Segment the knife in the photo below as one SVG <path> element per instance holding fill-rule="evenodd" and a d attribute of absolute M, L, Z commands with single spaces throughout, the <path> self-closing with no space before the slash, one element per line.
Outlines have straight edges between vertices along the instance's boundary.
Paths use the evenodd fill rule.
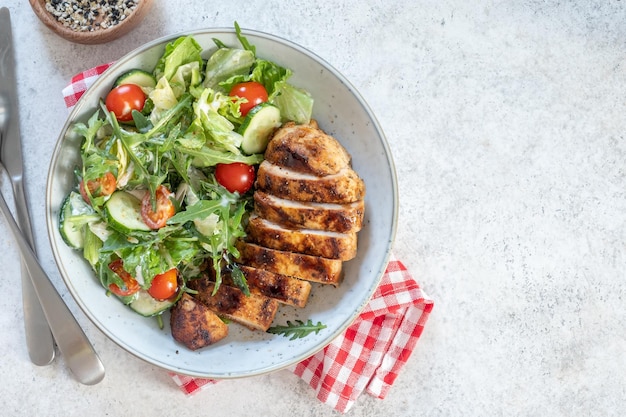
<path fill-rule="evenodd" d="M 10 14 L 8 8 L 1 8 L 0 13 L 0 95 L 4 96 L 9 113 L 5 129 L 2 133 L 2 147 L 0 151 L 0 158 L 10 177 L 13 189 L 17 218 L 22 234 L 34 252 L 35 248 L 27 202 L 24 191 L 22 154 L 20 134 L 15 66 L 13 50 Z M 28 352 L 31 360 L 35 364 L 41 366 L 49 364 L 53 361 L 55 355 L 54 340 L 47 321 L 34 289 L 29 273 L 22 260 L 21 268 L 22 284 L 22 297 L 25 331 Z"/>
<path fill-rule="evenodd" d="M 23 270 L 27 272 L 32 286 L 28 289 L 34 291 L 48 326 L 42 333 L 46 335 L 42 343 L 47 343 L 46 352 L 50 345 L 54 353 L 54 339 L 68 366 L 78 381 L 87 385 L 99 383 L 105 376 L 104 366 L 79 324 L 39 263 L 32 248 L 32 239 L 29 243 L 15 221 L 0 191 L 0 211 L 4 216 L 21 252 Z M 1 129 L 2 148 L 0 152 L 0 160 L 4 160 L 6 167 L 14 183 L 20 184 L 17 188 L 21 197 L 16 196 L 16 211 L 23 216 L 22 220 L 29 225 L 22 185 L 23 175 L 19 134 L 19 121 L 17 117 L 17 100 L 10 20 L 8 8 L 0 8 L 0 116 L 7 124 Z M 9 112 L 8 119 L 4 117 L 7 110 Z M 32 333 L 33 338 L 40 336 Z M 30 310 L 25 316 L 31 316 Z M 48 336 L 51 332 L 54 338 Z M 18 204 L 24 204 L 21 208 Z"/>

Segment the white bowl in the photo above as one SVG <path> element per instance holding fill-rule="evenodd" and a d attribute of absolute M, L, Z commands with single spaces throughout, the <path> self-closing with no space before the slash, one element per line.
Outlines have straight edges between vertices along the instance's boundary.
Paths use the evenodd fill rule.
<path fill-rule="evenodd" d="M 55 259 L 66 285 L 80 307 L 96 326 L 123 349 L 150 363 L 176 373 L 207 378 L 230 378 L 257 375 L 282 369 L 303 360 L 326 346 L 356 319 L 374 292 L 386 268 L 396 230 L 398 197 L 395 171 L 389 148 L 381 128 L 371 110 L 350 82 L 321 58 L 292 42 L 267 34 L 254 31 L 242 31 L 249 41 L 256 46 L 258 56 L 274 61 L 293 70 L 292 83 L 311 92 L 315 100 L 314 117 L 322 128 L 337 138 L 352 155 L 354 168 L 364 180 L 367 188 L 364 227 L 359 234 L 358 256 L 345 264 L 345 279 L 338 288 L 315 284 L 307 308 L 299 309 L 282 306 L 274 322 L 281 324 L 294 319 L 320 321 L 327 325 L 326 329 L 301 339 L 291 340 L 284 336 L 250 331 L 232 323 L 229 336 L 219 343 L 197 351 L 191 351 L 174 341 L 170 333 L 168 316 L 164 316 L 165 328 L 159 329 L 156 320 L 140 317 L 113 297 L 107 298 L 104 290 L 80 252 L 72 250 L 63 242 L 58 229 L 59 209 L 64 198 L 74 186 L 73 170 L 80 163 L 79 148 L 81 139 L 71 132 L 71 126 L 78 121 L 86 121 L 97 107 L 99 99 L 105 96 L 118 74 L 133 68 L 152 70 L 167 43 L 182 35 L 192 35 L 204 49 L 207 56 L 214 48 L 213 37 L 230 46 L 240 46 L 234 31 L 227 29 L 207 29 L 158 39 L 124 56 L 102 75 L 77 103 L 64 126 L 53 155 L 48 175 L 46 209 L 48 232 Z"/>

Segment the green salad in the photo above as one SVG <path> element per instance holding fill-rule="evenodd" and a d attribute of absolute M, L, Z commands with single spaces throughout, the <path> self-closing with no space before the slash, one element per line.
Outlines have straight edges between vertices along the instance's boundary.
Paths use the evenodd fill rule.
<path fill-rule="evenodd" d="M 309 123 L 314 101 L 309 93 L 290 84 L 291 70 L 258 57 L 254 48 L 234 25 L 241 48 L 231 48 L 215 38 L 216 50 L 207 57 L 197 41 L 191 36 L 181 37 L 166 45 L 165 50 L 152 71 L 136 69 L 120 74 L 110 92 L 86 123 L 76 123 L 72 129 L 83 138 L 81 149 L 82 166 L 76 168 L 76 187 L 66 197 L 60 212 L 60 231 L 66 243 L 83 254 L 106 291 L 141 315 L 156 316 L 169 309 L 186 290 L 186 281 L 202 276 L 210 267 L 215 271 L 216 292 L 221 282 L 221 271 L 226 267 L 241 291 L 249 292 L 245 279 L 233 260 L 239 255 L 234 242 L 245 235 L 245 219 L 252 206 L 251 200 L 255 168 L 263 159 L 263 152 L 272 131 L 286 121 Z"/>

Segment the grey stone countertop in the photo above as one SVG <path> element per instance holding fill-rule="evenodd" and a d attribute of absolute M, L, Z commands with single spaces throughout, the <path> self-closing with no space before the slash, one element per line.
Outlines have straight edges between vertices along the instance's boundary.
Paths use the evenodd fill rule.
<path fill-rule="evenodd" d="M 384 401 L 363 394 L 348 414 L 354 416 L 614 416 L 626 414 L 626 301 L 626 191 L 626 4 L 622 1 L 426 1 L 374 0 L 319 2 L 299 1 L 155 2 L 153 11 L 138 28 L 119 40 L 96 46 L 75 45 L 56 36 L 40 23 L 25 1 L 5 0 L 14 21 L 27 192 L 41 263 L 100 354 L 108 375 L 96 386 L 84 386 L 73 380 L 60 354 L 52 365 L 38 368 L 29 361 L 24 339 L 18 254 L 4 218 L 0 218 L 0 267 L 2 271 L 0 307 L 0 414 L 38 416 L 228 416 L 316 416 L 340 414 L 317 400 L 311 388 L 286 370 L 257 377 L 223 381 L 194 396 L 185 398 L 165 372 L 124 351 L 97 329 L 75 303 L 58 272 L 48 240 L 45 216 L 45 188 L 51 153 L 67 115 L 60 92 L 74 74 L 84 69 L 114 60 L 154 38 L 194 29 L 239 25 L 285 37 L 318 54 L 347 77 L 369 103 L 386 134 L 395 162 L 399 185 L 399 223 L 394 252 L 436 304 L 414 352 Z M 5 195 L 11 194 L 8 179 L 3 173 L 0 184 Z"/>

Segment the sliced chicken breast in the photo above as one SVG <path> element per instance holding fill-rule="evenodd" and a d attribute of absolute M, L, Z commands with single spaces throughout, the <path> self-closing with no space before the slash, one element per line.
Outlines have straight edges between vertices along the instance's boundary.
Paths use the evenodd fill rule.
<path fill-rule="evenodd" d="M 250 266 L 242 265 L 239 266 L 247 281 L 250 290 L 274 299 L 282 303 L 302 308 L 306 305 L 311 289 L 310 282 Z"/>
<path fill-rule="evenodd" d="M 275 249 L 300 253 L 334 259 L 349 260 L 356 256 L 357 246 L 357 232 L 341 233 L 309 229 L 290 229 L 255 215 L 249 219 L 247 230 L 248 238 L 252 241 L 260 245 Z"/>
<path fill-rule="evenodd" d="M 215 343 L 228 335 L 228 326 L 216 314 L 203 304 L 195 300 L 188 293 L 183 293 L 180 299 L 171 310 L 170 321 L 172 337 L 192 350 L 196 350 Z"/>
<path fill-rule="evenodd" d="M 269 248 L 252 243 L 240 240 L 235 243 L 240 255 L 237 261 L 242 264 L 251 266 L 284 275 L 291 276 L 308 281 L 336 286 L 340 284 L 342 277 L 342 261 L 338 259 L 332 259 Z"/>
<path fill-rule="evenodd" d="M 306 228 L 339 232 L 343 233 L 359 231 L 362 226 L 364 211 L 364 201 L 360 200 L 356 202 L 343 204 L 327 203 L 301 202 L 281 198 L 259 191 L 254 192 L 255 211 L 261 217 L 291 228 Z"/>
<path fill-rule="evenodd" d="M 363 199 L 365 195 L 365 185 L 363 181 L 351 167 L 345 167 L 335 174 L 320 177 L 312 174 L 305 174 L 265 161 L 260 164 L 257 174 L 256 189 L 286 199 L 299 201 L 343 204 L 355 202 Z"/>
<path fill-rule="evenodd" d="M 222 284 L 214 295 L 215 284 L 207 279 L 198 279 L 196 280 L 190 280 L 188 284 L 190 288 L 197 291 L 195 298 L 219 316 L 226 318 L 243 325 L 252 330 L 257 330 L 266 331 L 270 326 L 278 310 L 279 304 L 277 300 L 259 294 L 251 293 L 248 297 L 240 289 Z"/>
<path fill-rule="evenodd" d="M 351 157 L 346 150 L 336 139 L 319 129 L 316 122 L 312 121 L 309 125 L 298 124 L 291 122 L 286 123 L 275 132 L 265 151 L 265 159 L 274 164 L 299 172 L 322 176 L 335 174 L 345 168 L 350 166 Z"/>

